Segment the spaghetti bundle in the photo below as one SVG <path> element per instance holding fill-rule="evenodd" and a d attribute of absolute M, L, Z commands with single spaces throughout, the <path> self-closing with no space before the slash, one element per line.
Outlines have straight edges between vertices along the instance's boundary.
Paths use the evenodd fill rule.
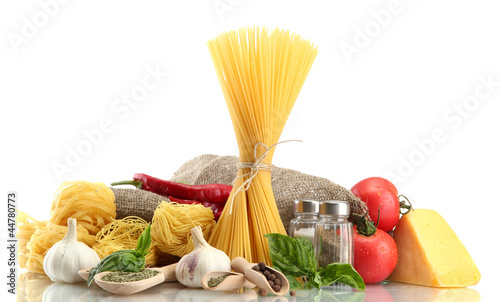
<path fill-rule="evenodd" d="M 189 253 L 195 248 L 191 236 L 191 229 L 196 226 L 201 226 L 205 239 L 209 235 L 213 228 L 215 223 L 213 214 L 211 209 L 199 204 L 183 204 L 171 203 L 163 201 L 156 209 L 153 217 L 151 229 L 152 251 L 155 253 L 163 253 L 181 257 Z"/>
<path fill-rule="evenodd" d="M 93 183 L 85 181 L 75 181 L 71 182 L 63 182 L 56 193 L 51 208 L 51 217 L 50 222 L 59 225 L 66 225 L 69 217 L 77 219 L 78 224 L 86 228 L 90 234 L 96 235 L 100 229 L 115 219 L 116 215 L 116 206 L 114 202 L 114 194 L 105 184 L 98 182 Z"/>
<path fill-rule="evenodd" d="M 106 225 L 96 234 L 96 244 L 92 246 L 92 247 L 97 253 L 101 259 L 116 251 L 124 249 L 130 249 L 134 250 L 136 248 L 139 237 L 149 224 L 148 222 L 141 218 L 133 216 L 128 216 L 122 219 L 117 219 Z"/>
<path fill-rule="evenodd" d="M 274 151 L 289 115 L 303 85 L 317 53 L 317 49 L 299 36 L 283 30 L 276 29 L 270 33 L 264 28 L 250 28 L 224 33 L 207 43 L 233 124 L 239 149 L 240 159 L 239 169 L 232 193 L 216 227 L 209 239 L 209 244 L 227 253 L 230 258 L 241 256 L 252 262 L 263 261 L 270 264 L 267 243 L 263 235 L 269 233 L 286 233 L 275 202 L 271 186 L 271 174 L 270 170 Z"/>

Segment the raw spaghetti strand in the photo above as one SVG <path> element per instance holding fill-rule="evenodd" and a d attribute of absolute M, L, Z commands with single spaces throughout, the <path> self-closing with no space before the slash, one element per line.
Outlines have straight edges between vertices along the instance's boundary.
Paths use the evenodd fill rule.
<path fill-rule="evenodd" d="M 270 33 L 264 28 L 248 28 L 224 33 L 207 43 L 234 128 L 239 149 L 241 163 L 246 163 L 239 167 L 233 190 L 228 200 L 230 207 L 226 206 L 215 229 L 209 239 L 210 244 L 226 252 L 231 259 L 241 255 L 251 262 L 263 261 L 270 264 L 267 243 L 263 235 L 267 233 L 286 233 L 279 215 L 271 186 L 271 172 L 266 168 L 271 166 L 275 148 L 273 146 L 278 142 L 289 115 L 303 85 L 317 53 L 317 49 L 299 36 L 283 30 L 276 29 Z M 250 164 L 256 162 L 257 167 Z M 266 148 L 256 147 L 262 145 Z"/>

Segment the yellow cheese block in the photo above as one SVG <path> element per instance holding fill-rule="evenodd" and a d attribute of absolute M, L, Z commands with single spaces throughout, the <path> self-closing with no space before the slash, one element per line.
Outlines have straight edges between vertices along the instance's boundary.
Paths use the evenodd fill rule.
<path fill-rule="evenodd" d="M 433 210 L 423 209 L 415 209 L 400 219 L 394 231 L 394 237 L 398 250 L 398 262 L 395 269 L 388 279 L 394 281 L 437 287 L 464 287 L 477 284 L 481 277 L 478 269 L 468 252 L 457 236 L 440 214 Z"/>

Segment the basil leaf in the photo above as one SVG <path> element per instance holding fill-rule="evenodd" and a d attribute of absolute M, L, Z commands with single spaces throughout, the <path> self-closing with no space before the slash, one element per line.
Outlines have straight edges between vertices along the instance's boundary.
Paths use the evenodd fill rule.
<path fill-rule="evenodd" d="M 289 283 L 290 289 L 290 290 L 294 290 L 302 288 L 305 285 L 301 283 L 296 279 L 298 277 L 294 277 L 289 275 L 285 275 Z"/>
<path fill-rule="evenodd" d="M 145 256 L 148 252 L 151 242 L 151 238 L 150 231 L 151 225 L 147 225 L 149 226 L 143 231 L 138 240 L 137 246 L 136 247 L 136 251 L 141 254 Z"/>
<path fill-rule="evenodd" d="M 314 287 L 319 289 L 322 285 L 322 281 L 320 273 L 317 271 L 312 275 L 308 276 L 309 281 L 308 284 L 309 285 L 312 287 Z"/>
<path fill-rule="evenodd" d="M 303 287 L 305 285 L 303 284 L 296 279 L 299 277 L 294 277 L 290 275 L 285 275 L 285 276 L 289 283 L 290 289 L 290 290 L 295 289 L 299 289 Z M 280 272 L 282 272 L 278 267 L 274 266 L 272 266 L 272 268 Z"/>
<path fill-rule="evenodd" d="M 150 224 L 140 236 L 135 250 L 131 250 L 129 249 L 116 251 L 102 259 L 89 273 L 89 277 L 87 281 L 89 287 L 94 279 L 96 274 L 107 271 L 139 272 L 141 268 L 145 267 L 146 263 L 145 256 L 148 252 L 151 243 Z"/>
<path fill-rule="evenodd" d="M 312 243 L 309 239 L 302 237 L 295 237 L 294 240 L 296 241 L 298 261 L 298 265 L 306 270 L 310 274 L 314 274 L 317 270 L 317 261 L 315 255 L 314 248 Z"/>
<path fill-rule="evenodd" d="M 263 235 L 268 239 L 270 256 L 273 265 L 277 267 L 286 275 L 290 275 L 295 277 L 299 277 L 310 274 L 309 273 L 308 269 L 300 266 L 300 263 L 304 261 L 298 257 L 304 257 L 308 249 L 302 249 L 299 255 L 297 242 L 291 237 L 276 233 L 271 233 Z"/>
<path fill-rule="evenodd" d="M 363 280 L 350 264 L 340 263 L 332 263 L 318 270 L 317 263 L 312 243 L 308 238 L 298 237 L 293 238 L 282 234 L 273 233 L 264 235 L 268 239 L 270 258 L 276 268 L 285 274 L 291 285 L 296 288 L 302 287 L 295 277 L 304 277 L 308 281 L 304 286 L 320 288 L 336 282 L 342 283 L 362 291 L 366 288 Z"/>
<path fill-rule="evenodd" d="M 113 271 L 117 270 L 117 266 L 120 255 L 122 251 L 117 251 L 107 256 L 100 261 L 95 267 L 90 270 L 89 275 L 87 282 L 88 286 L 91 286 L 90 285 L 94 279 L 95 275 L 101 272 L 106 271 Z"/>
<path fill-rule="evenodd" d="M 145 257 L 141 254 L 140 254 L 135 251 L 129 251 L 131 252 L 121 254 L 120 257 L 117 262 L 117 271 L 130 272 L 139 272 L 141 268 L 145 265 Z"/>
<path fill-rule="evenodd" d="M 342 263 L 331 263 L 324 268 L 320 269 L 319 273 L 321 281 L 323 287 L 331 284 L 337 282 L 350 286 L 363 292 L 365 288 L 365 284 L 362 278 L 359 274 L 350 264 Z"/>

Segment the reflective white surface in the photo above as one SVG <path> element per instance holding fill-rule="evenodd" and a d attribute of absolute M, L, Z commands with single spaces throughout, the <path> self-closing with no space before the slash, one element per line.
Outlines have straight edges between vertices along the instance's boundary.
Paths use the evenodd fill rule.
<path fill-rule="evenodd" d="M 230 293 L 209 291 L 201 289 L 189 289 L 176 282 L 161 284 L 143 292 L 127 296 L 114 295 L 103 290 L 94 284 L 89 287 L 85 283 L 71 284 L 65 284 L 53 283 L 44 275 L 27 272 L 20 275 L 18 283 L 18 293 L 15 301 L 40 301 L 44 302 L 53 301 L 62 301 L 66 302 L 79 301 L 105 302 L 118 301 L 122 302 L 149 301 L 195 302 L 200 301 L 236 302 L 257 301 L 343 301 L 356 302 L 367 301 L 374 302 L 409 301 L 472 302 L 480 300 L 480 295 L 476 290 L 469 288 L 435 288 L 394 283 L 367 285 L 365 292 L 342 292 L 331 290 L 298 290 L 295 297 L 285 296 L 279 297 L 275 296 L 259 297 L 256 290 L 246 290 L 241 293 Z"/>

